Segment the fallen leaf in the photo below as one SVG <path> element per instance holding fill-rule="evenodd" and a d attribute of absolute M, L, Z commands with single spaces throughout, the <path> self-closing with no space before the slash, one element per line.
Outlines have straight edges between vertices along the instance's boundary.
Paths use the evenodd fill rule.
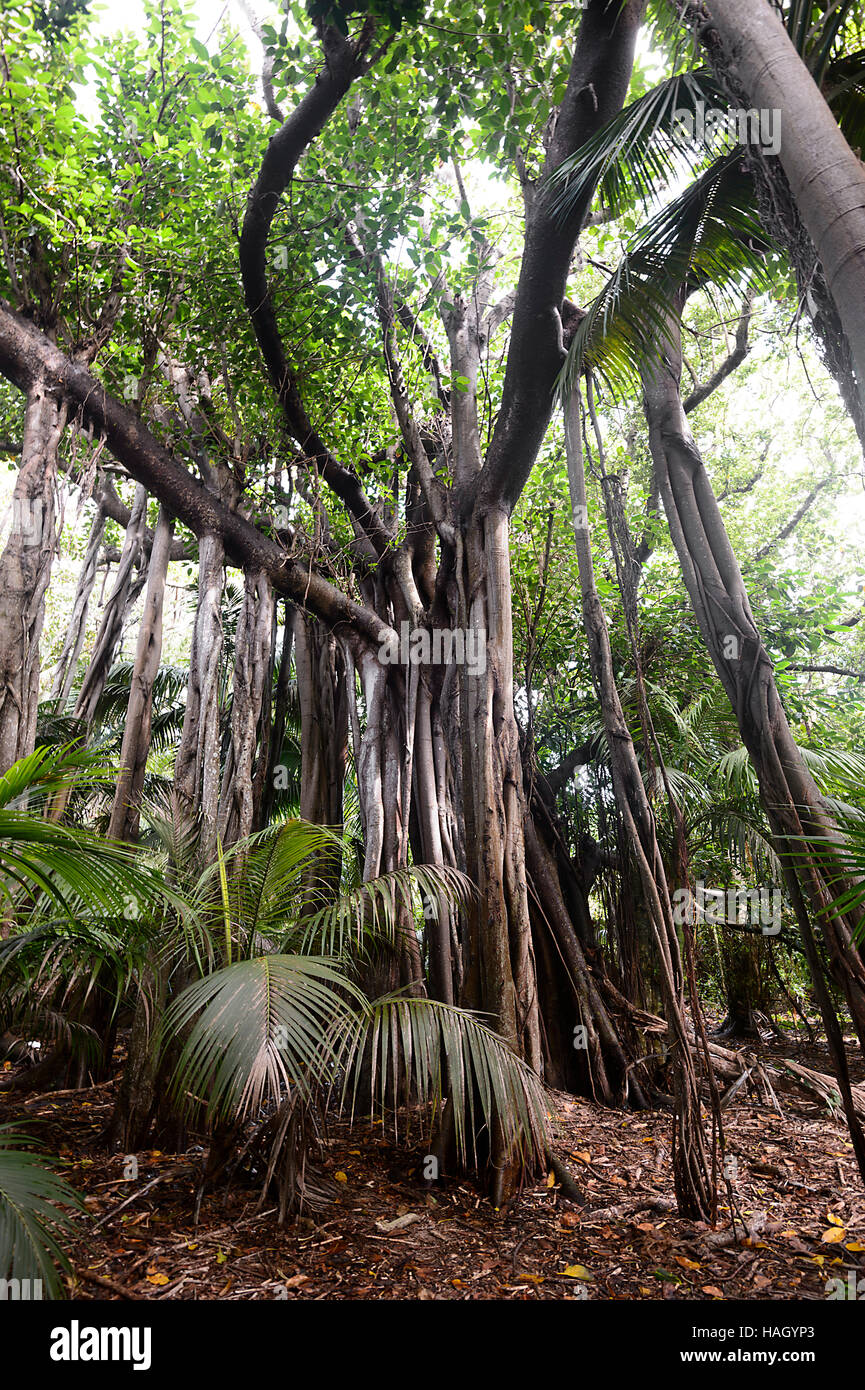
<path fill-rule="evenodd" d="M 684 1268 L 691 1270 L 697 1270 L 701 1268 L 700 1264 L 684 1257 L 678 1255 L 674 1257 L 677 1263 Z"/>
<path fill-rule="evenodd" d="M 348 1183 L 348 1178 L 345 1172 L 341 1171 L 337 1171 L 334 1176 L 335 1176 L 336 1181 L 343 1183 Z"/>
<path fill-rule="evenodd" d="M 718 1298 L 723 1298 L 724 1295 L 720 1289 L 713 1285 L 709 1284 L 709 1285 L 702 1286 L 701 1291 L 706 1294 Z"/>
<path fill-rule="evenodd" d="M 563 1275 L 583 1280 L 592 1280 L 593 1276 L 589 1270 L 583 1265 L 579 1264 L 573 1264 L 566 1267 L 562 1272 Z"/>
<path fill-rule="evenodd" d="M 833 1225 L 823 1232 L 821 1239 L 824 1243 L 838 1243 L 842 1241 L 846 1238 L 846 1229 L 842 1226 Z"/>
<path fill-rule="evenodd" d="M 170 1282 L 168 1274 L 160 1273 L 147 1274 L 147 1280 L 152 1284 L 158 1286 L 165 1286 Z"/>

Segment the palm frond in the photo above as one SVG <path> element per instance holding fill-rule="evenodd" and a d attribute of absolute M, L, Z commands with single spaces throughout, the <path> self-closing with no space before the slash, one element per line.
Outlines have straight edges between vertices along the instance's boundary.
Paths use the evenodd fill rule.
<path fill-rule="evenodd" d="M 686 124 L 676 118 L 681 115 L 696 117 L 698 101 L 722 110 L 728 104 L 726 95 L 708 70 L 680 73 L 662 82 L 625 108 L 562 164 L 550 179 L 549 192 L 554 216 L 565 221 L 597 184 L 602 207 L 615 218 L 630 209 L 637 201 L 649 207 L 683 162 L 695 172 L 706 165 L 707 151 L 698 147 L 688 135 Z"/>
<path fill-rule="evenodd" d="M 757 797 L 759 790 L 757 777 L 747 751 L 742 745 L 723 754 L 713 768 L 713 772 L 722 784 L 726 784 L 731 791 L 739 795 Z"/>
<path fill-rule="evenodd" d="M 122 917 L 151 910 L 156 902 L 170 895 L 169 887 L 144 866 L 139 856 L 128 846 L 107 841 L 84 829 L 67 827 L 24 812 L 0 810 L 0 895 L 15 906 L 16 890 L 28 897 L 38 890 L 73 920 L 83 906 L 96 914 Z"/>
<path fill-rule="evenodd" d="M 646 224 L 578 326 L 556 386 L 560 399 L 572 391 L 582 372 L 590 370 L 605 382 L 613 396 L 626 395 L 638 379 L 640 363 L 660 360 L 669 341 L 671 304 L 683 287 L 694 289 L 709 285 L 723 289 L 763 283 L 766 273 L 764 258 L 770 248 L 755 217 L 753 185 L 738 153 L 722 157 L 698 180 Z"/>
<path fill-rule="evenodd" d="M 340 1061 L 345 1070 L 343 1105 L 351 1098 L 351 1115 L 355 1114 L 357 1093 L 369 1056 L 372 1064 L 371 1096 L 373 1108 L 385 1109 L 388 1096 L 396 1093 L 401 1080 L 427 1110 L 432 1125 L 446 1098 L 452 1108 L 457 1151 L 461 1163 L 478 1160 L 477 1139 L 482 1129 L 499 1125 L 507 1152 L 518 1155 L 527 1169 L 541 1160 L 549 1148 L 548 1110 L 542 1083 L 497 1033 L 468 1011 L 436 1001 L 391 994 L 373 1002 L 365 1014 L 357 1018 L 353 1032 L 346 1037 Z"/>
<path fill-rule="evenodd" d="M 823 791 L 832 786 L 839 786 L 849 789 L 860 790 L 865 784 L 865 755 L 848 749 L 823 748 L 816 750 L 800 746 L 800 751 L 804 761 Z"/>
<path fill-rule="evenodd" d="M 0 809 L 33 809 L 42 805 L 52 796 L 68 790 L 73 784 L 87 788 L 114 783 L 114 774 L 105 768 L 97 753 L 73 743 L 58 746 L 37 746 L 33 753 L 15 762 L 0 778 Z"/>
<path fill-rule="evenodd" d="M 75 1224 L 72 1211 L 84 1208 L 81 1198 L 67 1182 L 48 1167 L 44 1158 L 33 1152 L 31 1138 L 9 1125 L 1 1125 L 0 1130 L 0 1279 L 39 1280 L 50 1298 L 63 1297 L 58 1268 L 69 1269 L 69 1262 L 60 1242 L 74 1233 Z"/>
<path fill-rule="evenodd" d="M 99 725 L 122 723 L 127 709 L 134 665 L 131 661 L 117 662 L 112 668 L 108 676 L 94 715 L 94 724 Z M 177 707 L 183 709 L 189 674 L 183 667 L 161 665 L 156 672 L 153 688 L 153 706 L 155 711 Z"/>
<path fill-rule="evenodd" d="M 297 919 L 302 907 L 311 912 L 325 901 L 326 879 L 320 866 L 337 859 L 343 849 L 342 839 L 329 828 L 298 820 L 289 820 L 236 842 L 225 852 L 226 897 L 222 894 L 220 862 L 207 866 L 196 887 L 196 898 L 201 905 L 209 908 L 223 921 L 226 908 L 231 922 L 250 948 L 257 936 L 275 937 Z"/>
<path fill-rule="evenodd" d="M 234 963 L 189 985 L 170 1006 L 164 1024 L 165 1039 L 186 1037 L 170 1086 L 180 1108 L 188 1110 L 205 1103 L 210 1119 L 255 1117 L 264 1105 L 276 1104 L 295 1088 L 308 1100 L 319 1086 L 333 1079 L 336 1039 L 353 1025 L 356 1010 L 367 1002 L 348 976 L 330 959 L 307 956 L 274 954 Z"/>
<path fill-rule="evenodd" d="M 475 887 L 461 871 L 446 866 L 414 865 L 384 875 L 348 890 L 343 890 L 335 901 L 302 918 L 297 929 L 300 941 L 298 949 L 304 952 L 311 950 L 342 956 L 350 945 L 356 951 L 367 940 L 393 942 L 402 911 L 412 920 L 415 910 L 413 893 L 419 889 L 427 912 L 433 911 L 437 917 L 452 907 L 466 907 Z"/>

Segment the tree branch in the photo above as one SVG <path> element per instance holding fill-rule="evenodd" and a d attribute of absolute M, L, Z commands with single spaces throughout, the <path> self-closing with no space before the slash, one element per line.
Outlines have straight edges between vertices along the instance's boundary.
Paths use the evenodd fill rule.
<path fill-rule="evenodd" d="M 712 375 L 706 383 L 698 387 L 684 400 L 683 405 L 686 414 L 691 412 L 713 393 L 728 376 L 738 368 L 750 350 L 748 335 L 752 314 L 752 299 L 750 294 L 746 299 L 737 327 L 734 348 L 721 365 Z"/>
<path fill-rule="evenodd" d="M 564 357 L 560 314 L 575 245 L 590 208 L 594 189 L 587 189 L 584 197 L 565 222 L 555 219 L 545 188 L 555 170 L 623 107 L 630 81 L 636 39 L 645 0 L 589 0 L 580 25 L 565 95 L 560 105 L 543 172 L 536 186 L 526 185 L 526 238 L 516 296 L 501 407 L 478 487 L 466 488 L 463 506 L 470 511 L 476 503 L 482 508 L 502 502 L 512 510 L 531 471 L 552 413 L 554 384 Z"/>
<path fill-rule="evenodd" d="M 27 390 L 38 379 L 82 414 L 83 422 L 105 437 L 108 448 L 134 479 L 143 485 L 197 536 L 212 534 L 221 537 L 228 561 L 241 567 L 266 570 L 274 588 L 321 618 L 331 628 L 346 626 L 378 646 L 391 632 L 372 611 L 348 598 L 308 567 L 286 555 L 279 545 L 209 491 L 152 435 L 138 415 L 107 392 L 103 384 L 81 364 L 70 360 L 51 340 L 0 299 L 0 373 L 20 389 Z"/>
<path fill-rule="evenodd" d="M 256 182 L 250 192 L 240 240 L 239 257 L 247 309 L 274 389 L 290 431 L 302 453 L 346 507 L 368 539 L 376 556 L 382 555 L 392 539 L 365 494 L 357 475 L 334 457 L 313 426 L 305 410 L 294 371 L 287 360 L 267 275 L 266 255 L 269 232 L 281 198 L 305 149 L 323 128 L 363 69 L 363 60 L 372 36 L 372 26 L 367 22 L 356 44 L 327 27 L 321 32 L 326 62 L 314 85 L 268 144 Z"/>
<path fill-rule="evenodd" d="M 805 673 L 822 673 L 854 678 L 860 682 L 865 682 L 865 673 L 848 668 L 832 665 L 799 664 L 791 663 L 785 669 Z"/>
<path fill-rule="evenodd" d="M 832 474 L 817 483 L 800 505 L 788 523 L 756 552 L 751 562 L 756 563 L 777 548 L 777 546 L 787 539 L 802 520 L 823 489 L 835 479 Z"/>

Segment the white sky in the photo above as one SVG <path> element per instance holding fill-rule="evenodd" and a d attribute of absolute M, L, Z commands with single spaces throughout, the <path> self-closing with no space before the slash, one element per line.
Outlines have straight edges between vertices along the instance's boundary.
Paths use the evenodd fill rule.
<path fill-rule="evenodd" d="M 109 33 L 120 30 L 133 31 L 143 29 L 144 6 L 141 0 L 103 0 L 91 7 L 96 29 Z M 197 0 L 186 7 L 198 15 L 197 37 L 205 42 L 224 16 L 228 16 L 232 24 L 237 27 L 255 44 L 254 36 L 236 0 Z M 271 6 L 258 4 L 255 11 L 263 18 L 268 18 Z"/>

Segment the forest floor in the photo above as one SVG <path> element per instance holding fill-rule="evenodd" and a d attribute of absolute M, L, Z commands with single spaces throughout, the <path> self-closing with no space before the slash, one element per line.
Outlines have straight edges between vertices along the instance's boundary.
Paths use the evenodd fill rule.
<path fill-rule="evenodd" d="M 259 1208 L 256 1190 L 236 1184 L 205 1195 L 196 1226 L 193 1203 L 202 1150 L 177 1155 L 154 1150 L 138 1153 L 138 1176 L 125 1177 L 126 1159 L 98 1147 L 114 1099 L 115 1080 L 91 1091 L 30 1097 L 0 1092 L 0 1121 L 28 1119 L 30 1132 L 64 1160 L 65 1173 L 86 1198 L 85 1233 L 72 1250 L 71 1296 L 80 1299 L 374 1300 L 747 1299 L 827 1299 L 827 1281 L 865 1278 L 865 1199 L 843 1120 L 803 1095 L 767 1096 L 740 1090 L 724 1114 L 728 1155 L 734 1159 L 735 1235 L 731 1229 L 728 1197 L 723 1196 L 717 1230 L 675 1217 L 668 1112 L 617 1113 L 563 1094 L 552 1095 L 558 1155 L 576 1175 L 585 1203 L 582 1207 L 565 1197 L 551 1174 L 506 1211 L 496 1212 L 470 1182 L 448 1179 L 426 1185 L 422 1179 L 423 1147 L 408 1150 L 381 1123 L 331 1124 L 316 1169 L 326 1175 L 335 1200 L 321 1211 L 279 1228 L 274 1207 Z M 790 1038 L 761 1047 L 767 1057 L 786 1057 L 828 1072 L 825 1049 Z M 862 1066 L 849 1048 L 853 1080 L 862 1080 Z"/>

